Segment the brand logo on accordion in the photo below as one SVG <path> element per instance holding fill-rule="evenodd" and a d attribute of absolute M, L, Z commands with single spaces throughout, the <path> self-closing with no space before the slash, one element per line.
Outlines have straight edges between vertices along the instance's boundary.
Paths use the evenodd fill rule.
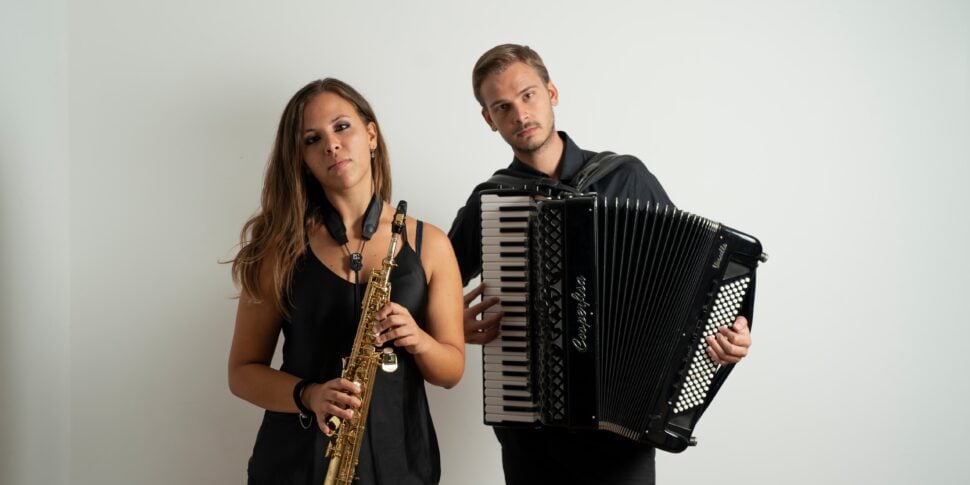
<path fill-rule="evenodd" d="M 721 265 L 723 259 L 727 248 L 727 243 L 722 243 L 718 249 L 718 256 L 716 260 L 713 265 L 713 269 L 719 269 Z"/>
<path fill-rule="evenodd" d="M 581 275 L 576 277 L 576 288 L 570 295 L 576 302 L 577 330 L 577 336 L 572 339 L 573 346 L 580 352 L 584 352 L 588 349 L 587 342 L 587 336 L 590 326 L 586 320 L 590 313 L 589 309 L 590 305 L 587 301 L 587 281 L 585 277 Z"/>

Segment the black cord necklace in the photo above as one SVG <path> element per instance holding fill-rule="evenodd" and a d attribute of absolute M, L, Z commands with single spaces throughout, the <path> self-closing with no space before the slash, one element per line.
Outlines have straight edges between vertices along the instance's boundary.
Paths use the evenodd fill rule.
<path fill-rule="evenodd" d="M 354 324 L 359 320 L 358 300 L 360 299 L 359 290 L 359 274 L 363 266 L 362 258 L 362 250 L 376 231 L 379 224 L 383 203 L 379 196 L 375 192 L 365 212 L 362 224 L 362 230 L 361 234 L 362 240 L 356 252 L 350 252 L 348 245 L 348 239 L 343 219 L 326 197 L 324 197 L 321 205 L 324 223 L 328 231 L 337 243 L 342 245 L 349 258 L 349 265 L 354 274 Z"/>

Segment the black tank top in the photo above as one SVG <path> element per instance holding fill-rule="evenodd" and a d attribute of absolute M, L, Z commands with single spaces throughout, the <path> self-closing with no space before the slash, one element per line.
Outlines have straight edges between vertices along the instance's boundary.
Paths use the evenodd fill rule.
<path fill-rule="evenodd" d="M 378 370 L 357 471 L 360 484 L 429 484 L 438 482 L 440 474 L 439 451 L 426 397 L 423 377 L 412 355 L 403 349 L 395 349 L 400 364 L 393 374 Z M 354 301 L 354 285 L 335 274 L 308 249 L 295 267 L 291 288 L 292 305 L 289 318 L 281 324 L 284 336 L 282 372 L 322 382 L 341 376 L 341 358 L 348 356 L 357 330 L 354 308 L 360 308 L 366 282 L 364 274 L 359 290 L 360 298 Z M 319 429 L 316 422 L 307 430 L 302 428 L 295 414 L 266 411 L 249 464 L 249 484 L 319 484 L 323 482 L 329 461 L 324 455 L 328 440 Z M 426 276 L 419 257 L 408 241 L 405 228 L 402 247 L 394 261 L 399 265 L 391 273 L 391 300 L 407 308 L 420 327 L 424 328 L 427 302 Z M 422 223 L 417 221 L 416 248 L 420 251 Z"/>

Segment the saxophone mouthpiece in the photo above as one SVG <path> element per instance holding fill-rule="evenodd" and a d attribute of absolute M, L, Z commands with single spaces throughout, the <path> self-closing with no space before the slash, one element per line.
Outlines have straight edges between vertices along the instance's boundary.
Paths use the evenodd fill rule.
<path fill-rule="evenodd" d="M 407 210 L 407 201 L 401 200 L 398 204 L 394 218 L 392 228 L 392 232 L 395 234 L 400 234 L 403 228 Z"/>

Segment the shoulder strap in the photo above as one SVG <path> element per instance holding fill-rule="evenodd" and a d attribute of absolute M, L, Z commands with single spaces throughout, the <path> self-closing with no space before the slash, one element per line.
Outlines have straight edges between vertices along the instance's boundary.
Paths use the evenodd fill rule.
<path fill-rule="evenodd" d="M 423 220 L 417 220 L 416 225 L 415 251 L 419 259 L 421 255 L 421 247 L 423 231 Z"/>
<path fill-rule="evenodd" d="M 606 151 L 595 154 L 577 174 L 573 179 L 573 184 L 575 188 L 581 192 L 585 191 L 587 188 L 614 170 L 621 164 L 631 158 L 627 155 L 619 155 L 613 152 Z"/>

